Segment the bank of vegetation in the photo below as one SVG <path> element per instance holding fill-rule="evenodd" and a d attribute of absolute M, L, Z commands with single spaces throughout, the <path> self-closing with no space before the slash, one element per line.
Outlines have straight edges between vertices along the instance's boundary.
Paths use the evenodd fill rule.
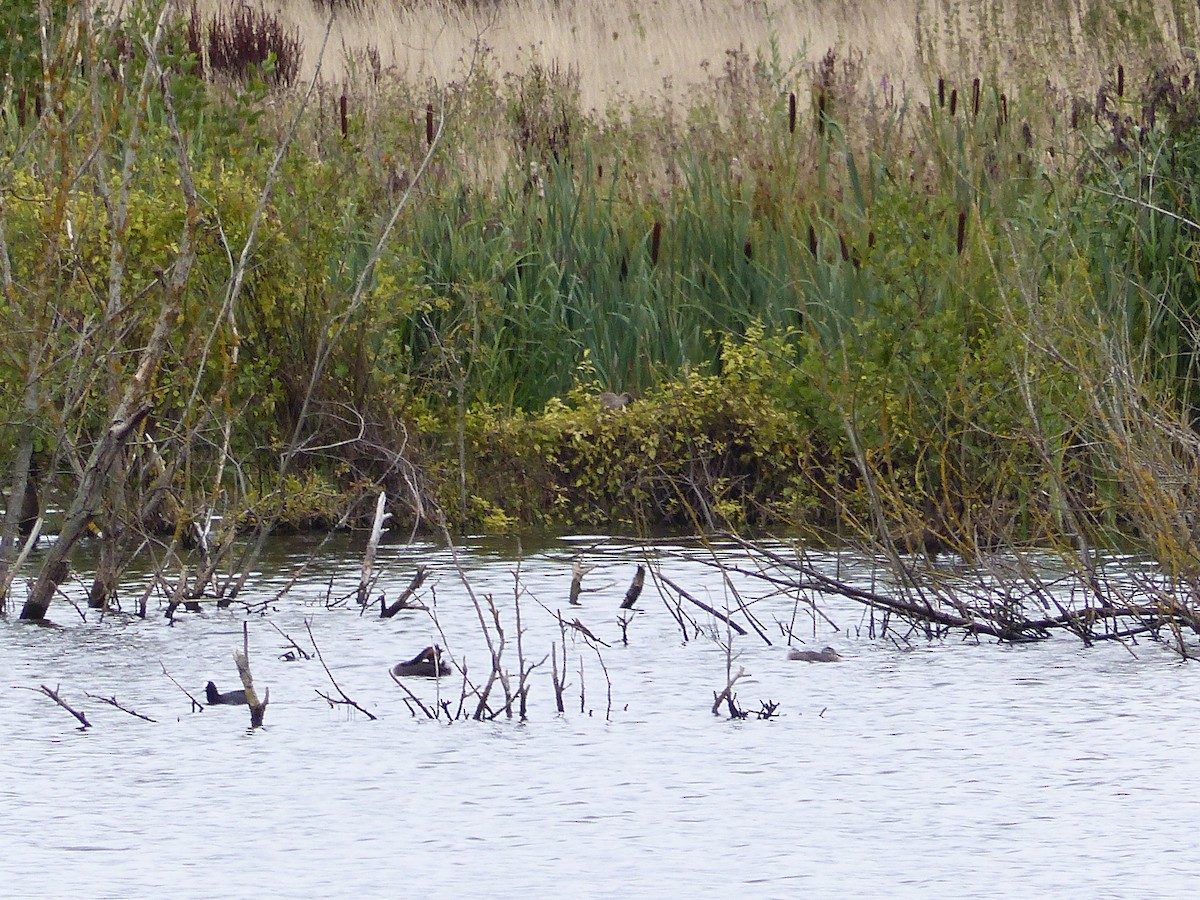
<path fill-rule="evenodd" d="M 890 556 L 1038 544 L 1085 552 L 1120 543 L 1141 547 L 1186 584 L 1197 574 L 1197 374 L 1200 95 L 1186 18 L 1167 36 L 1151 3 L 1090 23 L 1096 42 L 1123 50 L 1086 91 L 1048 84 L 1042 72 L 925 71 L 923 85 L 865 77 L 867 62 L 852 52 L 732 48 L 685 99 L 620 101 L 599 112 L 581 105 L 579 73 L 566 63 L 533 63 L 519 73 L 498 69 L 483 40 L 451 83 L 404 80 L 366 52 L 352 60 L 353 82 L 302 76 L 301 52 L 323 59 L 339 51 L 254 6 L 235 4 L 212 13 L 148 0 L 111 11 L 65 2 L 5 4 L 0 230 L 1 454 L 10 489 L 0 560 L 6 592 L 30 527 L 59 534 L 27 596 L 25 616 L 41 618 L 80 539 L 100 545 L 90 602 L 103 607 L 133 555 L 150 554 L 187 594 L 235 593 L 269 531 L 369 524 L 382 489 L 396 529 L 777 529 L 877 545 Z M 362 15 L 361 4 L 324 3 L 325 16 Z M 600 403 L 601 393 L 630 394 L 626 404 Z"/>

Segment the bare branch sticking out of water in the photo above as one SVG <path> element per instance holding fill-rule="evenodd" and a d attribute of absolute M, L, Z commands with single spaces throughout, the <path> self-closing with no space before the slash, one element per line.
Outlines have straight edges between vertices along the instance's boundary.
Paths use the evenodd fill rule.
<path fill-rule="evenodd" d="M 29 690 L 35 693 L 41 693 L 52 700 L 59 706 L 75 717 L 81 724 L 78 730 L 84 730 L 91 727 L 91 724 L 83 713 L 74 709 L 66 701 L 62 699 L 59 693 L 59 687 L 57 684 L 55 689 L 50 689 L 47 685 L 42 685 L 38 688 L 34 688 L 26 686 L 13 686 L 19 689 Z"/>
<path fill-rule="evenodd" d="M 243 649 L 234 652 L 234 660 L 245 691 L 247 704 L 250 711 L 252 729 L 262 727 L 265 714 L 265 710 L 269 702 L 269 688 L 265 691 L 261 701 L 254 686 L 249 659 L 248 634 L 248 623 L 243 622 Z"/>
<path fill-rule="evenodd" d="M 148 722 L 157 724 L 155 720 L 132 709 L 125 707 L 116 700 L 115 696 L 106 698 L 106 697 L 85 692 L 85 696 L 90 698 L 112 706 L 121 711 L 131 716 Z"/>
<path fill-rule="evenodd" d="M 279 658 L 285 661 L 294 661 L 298 659 L 307 660 L 311 659 L 311 655 L 307 651 L 302 648 L 273 622 L 269 622 L 277 632 L 281 636 L 289 643 L 292 649 L 284 652 Z"/>
<path fill-rule="evenodd" d="M 348 705 L 359 711 L 373 721 L 377 720 L 376 716 L 359 705 L 345 693 L 337 682 L 325 661 L 313 634 L 310 621 L 305 618 L 305 626 L 316 655 L 331 683 L 341 699 L 336 700 L 327 695 L 317 691 L 318 695 L 327 701 L 331 707 L 338 705 Z"/>
<path fill-rule="evenodd" d="M 739 667 L 737 674 L 731 677 L 724 689 L 720 692 L 714 692 L 714 702 L 712 708 L 712 713 L 717 716 L 722 702 L 727 702 L 731 719 L 738 719 L 745 718 L 746 714 L 736 706 L 736 698 L 732 691 L 735 683 L 747 674 L 743 667 Z"/>
<path fill-rule="evenodd" d="M 358 592 L 358 601 L 361 606 L 366 606 L 369 600 L 369 594 L 378 577 L 375 573 L 375 559 L 382 532 L 383 522 L 390 516 L 385 512 L 387 497 L 386 492 L 381 491 L 378 496 L 371 533 L 364 555 Z"/>
<path fill-rule="evenodd" d="M 428 569 L 420 565 L 409 584 L 394 603 L 388 606 L 381 594 L 380 601 L 380 618 L 391 618 L 401 611 L 408 609 L 423 610 L 427 609 L 422 604 L 409 601 L 424 582 L 428 575 Z"/>
<path fill-rule="evenodd" d="M 192 712 L 203 712 L 205 708 L 204 704 L 200 702 L 172 676 L 160 660 L 160 664 L 163 673 L 178 689 L 188 697 L 192 704 Z"/>
<path fill-rule="evenodd" d="M 639 563 L 631 583 L 621 604 L 621 609 L 632 609 L 643 589 L 646 569 L 645 565 Z"/>
<path fill-rule="evenodd" d="M 666 576 L 659 573 L 657 577 L 674 591 L 683 599 L 687 600 L 720 620 L 739 634 L 743 636 L 747 634 L 746 629 L 732 621 L 730 617 L 696 598 Z"/>
<path fill-rule="evenodd" d="M 572 562 L 572 577 L 569 594 L 569 604 L 575 606 L 581 605 L 579 598 L 582 592 L 582 578 L 596 567 L 592 566 L 584 566 L 580 557 L 575 557 Z"/>

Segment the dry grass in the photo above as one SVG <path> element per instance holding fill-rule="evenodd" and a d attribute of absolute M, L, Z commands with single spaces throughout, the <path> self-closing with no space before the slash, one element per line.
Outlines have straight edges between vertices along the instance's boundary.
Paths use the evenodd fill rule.
<path fill-rule="evenodd" d="M 441 0 L 366 0 L 363 13 L 337 15 L 325 69 L 334 82 L 357 76 L 353 65 L 390 69 L 407 81 L 444 83 L 461 77 L 478 41 L 500 72 L 524 72 L 533 63 L 573 68 L 579 72 L 582 108 L 602 110 L 619 100 L 685 99 L 690 89 L 721 75 L 728 51 L 743 49 L 754 56 L 774 57 L 785 70 L 798 61 L 797 82 L 830 47 L 840 56 L 861 53 L 863 78 L 871 85 L 886 77 L 892 85 L 922 92 L 941 75 L 960 82 L 978 75 L 995 76 L 1008 85 L 1027 81 L 1030 73 L 1044 74 L 1051 83 L 1077 91 L 1094 89 L 1101 73 L 1122 62 L 1129 78 L 1138 78 L 1151 61 L 1177 62 L 1200 36 L 1200 8 L 1167 0 L 1131 0 L 1117 5 L 1105 0 L 863 0 L 777 0 L 773 2 L 692 0 L 499 0 L 473 5 Z M 326 18 L 311 0 L 261 0 L 297 28 L 308 53 L 300 76 L 311 75 Z M 227 5 L 232 0 L 199 0 L 204 11 Z"/>

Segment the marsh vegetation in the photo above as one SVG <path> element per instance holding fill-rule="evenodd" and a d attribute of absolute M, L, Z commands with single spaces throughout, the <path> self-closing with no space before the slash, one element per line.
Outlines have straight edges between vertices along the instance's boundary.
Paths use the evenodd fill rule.
<path fill-rule="evenodd" d="M 1166 4 L 889 4 L 882 20 L 869 4 L 711 5 L 679 40 L 682 6 L 507 3 L 443 7 L 420 4 L 180 5 L 6 4 L 0 224 L 2 452 L 11 484 L 0 562 L 5 587 L 22 561 L 22 502 L 32 477 L 57 540 L 41 560 L 23 615 L 42 619 L 80 540 L 101 546 L 87 602 L 103 609 L 131 559 L 150 557 L 176 601 L 236 597 L 269 532 L 371 524 L 381 489 L 395 529 L 514 531 L 529 528 L 788 530 L 808 540 L 867 545 L 914 590 L 913 561 L 949 553 L 971 561 L 1035 546 L 1060 552 L 1092 597 L 1111 597 L 1095 576 L 1100 548 L 1127 545 L 1153 557 L 1163 573 L 1129 609 L 1145 629 L 1192 630 L 1200 555 L 1196 238 L 1200 155 L 1195 12 Z M 547 23 L 537 47 L 516 40 L 531 17 Z M 561 50 L 550 38 L 568 33 L 597 52 Z M 434 10 L 443 26 L 424 32 L 413 23 Z M 905 607 L 956 605 L 962 592 Z M 620 75 L 648 56 L 652 74 Z"/>

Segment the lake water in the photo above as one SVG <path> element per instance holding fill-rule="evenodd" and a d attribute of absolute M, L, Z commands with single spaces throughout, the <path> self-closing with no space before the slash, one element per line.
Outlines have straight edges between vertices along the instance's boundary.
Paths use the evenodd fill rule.
<path fill-rule="evenodd" d="M 649 578 L 622 644 L 618 607 L 638 562 L 645 559 L 713 608 L 736 603 L 703 547 L 575 538 L 520 552 L 514 542 L 474 542 L 459 549 L 462 568 L 478 599 L 495 598 L 506 634 L 505 669 L 517 671 L 514 584 L 519 583 L 525 657 L 539 663 L 561 639 L 558 612 L 611 645 L 597 648 L 568 630 L 566 714 L 556 713 L 548 659 L 531 673 L 528 721 L 433 721 L 411 712 L 387 668 L 438 642 L 479 682 L 490 668 L 478 616 L 446 550 L 429 544 L 381 547 L 382 590 L 394 600 L 420 564 L 432 571 L 419 596 L 437 614 L 407 611 L 390 620 L 327 600 L 350 592 L 358 577 L 361 541 L 338 537 L 265 616 L 232 609 L 165 618 L 81 617 L 61 598 L 50 610 L 59 630 L 0 623 L 0 897 L 647 896 L 1192 896 L 1199 867 L 1192 845 L 1200 814 L 1191 783 L 1200 735 L 1195 669 L 1153 642 L 1083 648 L 1068 637 L 1017 647 L 950 641 L 901 649 L 868 637 L 862 608 L 835 597 L 820 600 L 828 622 L 795 619 L 807 646 L 835 645 L 846 659 L 838 665 L 788 661 L 779 623 L 792 622 L 795 599 L 734 578 L 773 643 L 735 635 L 732 664 L 749 672 L 735 687 L 742 708 L 778 703 L 776 718 L 736 720 L 712 714 L 713 695 L 726 684 L 725 626 L 686 603 L 703 634 L 684 634 Z M 240 645 L 246 620 L 256 683 L 271 690 L 265 728 L 249 733 L 245 707 L 212 707 L 198 713 L 162 669 L 199 698 L 210 677 L 224 690 L 239 686 L 231 655 Z M 278 540 L 243 600 L 271 598 L 311 544 Z M 379 720 L 321 699 L 332 687 L 319 661 L 282 659 L 287 643 L 272 624 L 311 653 L 305 621 L 342 689 Z M 457 708 L 462 676 L 405 682 L 430 706 L 441 696 Z M 22 687 L 54 686 L 94 724 L 86 731 L 44 696 Z M 568 607 L 571 561 L 578 554 L 591 566 L 580 607 Z M 150 724 L 88 697 L 107 696 L 157 721 Z M 726 545 L 716 555 L 737 562 L 742 551 Z"/>

